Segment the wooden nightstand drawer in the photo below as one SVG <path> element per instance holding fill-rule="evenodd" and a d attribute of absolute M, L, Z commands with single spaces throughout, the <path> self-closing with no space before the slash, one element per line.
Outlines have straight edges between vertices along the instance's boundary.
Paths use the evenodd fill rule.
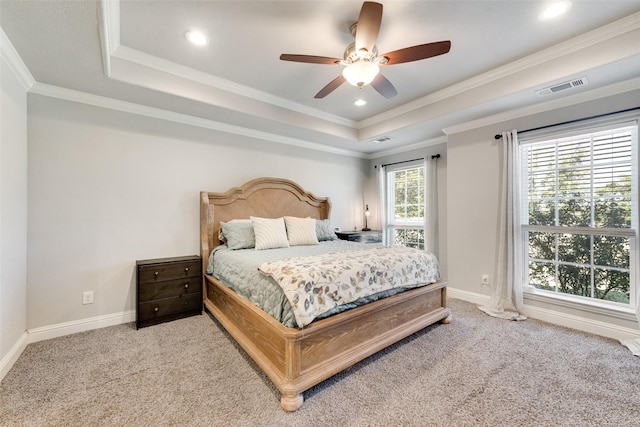
<path fill-rule="evenodd" d="M 137 269 L 136 294 L 137 301 L 136 320 L 136 327 L 143 327 L 196 314 L 202 314 L 202 265 L 200 256 L 188 256 L 136 261 Z"/>
<path fill-rule="evenodd" d="M 197 261 L 189 261 L 161 263 L 157 263 L 146 265 L 139 265 L 138 274 L 139 272 L 139 281 L 142 283 L 154 282 L 192 277 L 199 277 L 202 267 L 200 261 L 196 260 Z"/>
<path fill-rule="evenodd" d="M 202 299 L 200 293 L 194 293 L 178 297 L 161 299 L 139 304 L 138 308 L 140 317 L 140 322 L 154 321 L 162 318 L 168 316 L 176 315 L 195 310 L 199 312 L 201 311 Z"/>
<path fill-rule="evenodd" d="M 140 283 L 138 297 L 138 301 L 142 303 L 159 299 L 174 297 L 201 292 L 202 284 L 200 277 L 191 277 L 189 278 L 165 281 L 153 283 Z"/>

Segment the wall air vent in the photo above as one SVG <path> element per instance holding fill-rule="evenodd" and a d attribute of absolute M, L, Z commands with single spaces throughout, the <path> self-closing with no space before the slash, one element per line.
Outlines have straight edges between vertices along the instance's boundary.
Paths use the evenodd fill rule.
<path fill-rule="evenodd" d="M 537 92 L 540 96 L 544 96 L 570 89 L 587 85 L 588 81 L 587 77 L 582 77 L 557 84 L 543 89 L 537 90 Z"/>

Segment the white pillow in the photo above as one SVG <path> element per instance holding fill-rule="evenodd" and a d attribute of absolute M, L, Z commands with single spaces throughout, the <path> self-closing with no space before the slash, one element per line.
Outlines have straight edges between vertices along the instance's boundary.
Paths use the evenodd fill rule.
<path fill-rule="evenodd" d="M 302 218 L 285 216 L 284 218 L 286 226 L 286 230 L 289 243 L 290 246 L 305 245 L 315 245 L 319 244 L 316 232 L 316 220 L 313 218 Z"/>
<path fill-rule="evenodd" d="M 255 236 L 255 249 L 259 250 L 286 247 L 289 247 L 284 219 L 283 218 L 271 219 L 255 217 L 250 217 L 253 224 Z"/>

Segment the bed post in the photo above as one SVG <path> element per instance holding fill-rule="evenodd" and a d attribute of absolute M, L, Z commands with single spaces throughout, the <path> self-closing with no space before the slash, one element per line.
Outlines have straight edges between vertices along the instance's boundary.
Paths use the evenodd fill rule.
<path fill-rule="evenodd" d="M 202 264 L 203 290 L 202 288 L 203 295 L 206 299 L 206 283 L 204 279 L 206 272 L 210 250 L 209 245 L 208 230 L 209 202 L 208 193 L 204 191 L 200 191 L 200 238 L 201 244 L 200 253 L 202 260 Z"/>
<path fill-rule="evenodd" d="M 443 307 L 447 307 L 447 289 L 448 288 L 444 287 L 441 290 L 441 306 Z M 441 320 L 442 325 L 443 324 L 447 324 L 451 323 L 452 319 L 452 315 L 450 313 L 448 316 Z"/>

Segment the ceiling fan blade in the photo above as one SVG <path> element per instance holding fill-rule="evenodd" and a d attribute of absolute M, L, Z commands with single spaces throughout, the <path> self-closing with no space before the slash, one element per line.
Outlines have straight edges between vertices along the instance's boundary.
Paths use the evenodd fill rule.
<path fill-rule="evenodd" d="M 357 22 L 355 38 L 356 51 L 360 51 L 362 49 L 366 49 L 367 52 L 372 52 L 376 42 L 381 24 L 383 5 L 379 3 L 371 2 L 364 2 Z"/>
<path fill-rule="evenodd" d="M 339 76 L 328 84 L 316 94 L 314 98 L 319 99 L 324 97 L 332 92 L 347 80 L 341 75 L 339 75 Z"/>
<path fill-rule="evenodd" d="M 398 92 L 391 82 L 381 74 L 379 73 L 374 79 L 371 83 L 372 87 L 383 96 L 388 99 L 396 96 Z"/>
<path fill-rule="evenodd" d="M 416 61 L 436 56 L 448 53 L 451 46 L 451 41 L 439 41 L 441 42 L 436 42 L 419 45 L 393 51 L 380 56 L 388 58 L 388 61 L 386 65 L 391 65 L 409 62 Z"/>
<path fill-rule="evenodd" d="M 280 56 L 280 60 L 296 62 L 310 63 L 317 64 L 323 64 L 334 65 L 340 62 L 340 59 L 336 58 L 332 58 L 319 56 L 306 55 L 290 54 L 283 54 Z"/>

